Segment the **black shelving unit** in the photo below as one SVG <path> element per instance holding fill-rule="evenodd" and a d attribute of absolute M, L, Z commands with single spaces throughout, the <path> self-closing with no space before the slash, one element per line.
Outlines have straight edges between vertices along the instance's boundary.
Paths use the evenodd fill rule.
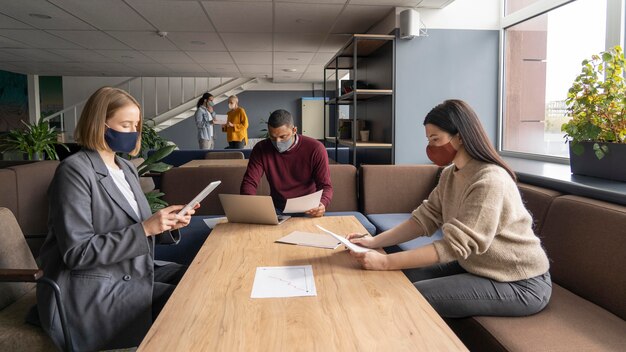
<path fill-rule="evenodd" d="M 324 126 L 326 141 L 334 143 L 336 148 L 340 146 L 347 146 L 351 148 L 351 161 L 353 165 L 357 166 L 363 163 L 393 164 L 394 147 L 395 99 L 394 93 L 395 83 L 395 35 L 355 34 L 324 67 L 324 94 L 328 99 L 326 104 L 334 107 L 333 125 L 329 116 L 324 112 Z M 337 130 L 340 124 L 339 111 L 341 105 L 350 107 L 351 133 L 351 139 L 342 139 Z M 357 120 L 360 116 L 367 116 L 363 121 L 370 123 L 370 140 L 366 142 L 360 140 Z M 352 82 L 352 89 L 342 94 L 339 80 L 346 74 Z M 330 77 L 334 78 L 335 86 L 329 88 L 329 81 Z M 368 88 L 358 87 L 364 83 Z M 376 151 L 368 152 L 369 148 Z"/>

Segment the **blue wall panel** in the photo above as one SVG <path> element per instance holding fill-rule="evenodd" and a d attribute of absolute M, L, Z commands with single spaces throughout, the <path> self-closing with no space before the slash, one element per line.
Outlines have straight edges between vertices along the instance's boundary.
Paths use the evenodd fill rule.
<path fill-rule="evenodd" d="M 396 93 L 395 160 L 396 164 L 418 163 L 429 163 L 425 150 L 427 143 L 423 126 L 423 118 L 433 107 L 447 99 L 461 99 L 466 101 L 476 110 L 490 138 L 495 145 L 497 133 L 498 69 L 498 56 L 499 32 L 494 30 L 452 30 L 444 29 L 438 30 L 430 29 L 427 37 L 418 37 L 412 40 L 398 40 L 396 50 Z"/>

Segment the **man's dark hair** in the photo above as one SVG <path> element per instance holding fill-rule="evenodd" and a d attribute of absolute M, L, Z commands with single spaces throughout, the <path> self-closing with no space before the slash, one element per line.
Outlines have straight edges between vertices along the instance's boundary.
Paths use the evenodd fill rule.
<path fill-rule="evenodd" d="M 283 109 L 279 109 L 271 113 L 271 114 L 268 120 L 268 126 L 273 128 L 277 128 L 283 126 L 293 126 L 294 124 L 293 118 L 291 114 L 287 111 Z"/>

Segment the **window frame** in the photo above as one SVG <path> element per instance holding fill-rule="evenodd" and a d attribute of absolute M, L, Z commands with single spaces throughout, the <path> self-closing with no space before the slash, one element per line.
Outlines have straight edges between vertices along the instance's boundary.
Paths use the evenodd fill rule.
<path fill-rule="evenodd" d="M 505 84 L 504 80 L 505 68 L 505 56 L 506 30 L 511 27 L 578 0 L 540 0 L 506 16 L 506 0 L 502 2 L 500 25 L 499 46 L 498 91 L 497 149 L 499 154 L 503 156 L 516 157 L 526 159 L 569 164 L 569 157 L 564 157 L 515 151 L 503 150 L 504 120 L 504 110 L 503 103 L 505 99 Z M 603 0 L 607 2 L 607 11 L 605 35 L 605 50 L 617 45 L 624 47 L 625 27 L 625 0 Z"/>

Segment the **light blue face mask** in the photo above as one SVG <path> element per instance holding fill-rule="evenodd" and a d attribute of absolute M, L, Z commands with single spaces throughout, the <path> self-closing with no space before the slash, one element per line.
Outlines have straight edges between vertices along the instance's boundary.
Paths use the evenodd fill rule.
<path fill-rule="evenodd" d="M 215 105 L 213 101 L 209 101 L 208 104 L 209 106 L 213 107 Z"/>
<path fill-rule="evenodd" d="M 292 146 L 293 142 L 293 135 L 289 140 L 283 141 L 275 141 L 273 140 L 271 141 L 272 143 L 279 153 L 283 153 L 289 149 Z"/>

